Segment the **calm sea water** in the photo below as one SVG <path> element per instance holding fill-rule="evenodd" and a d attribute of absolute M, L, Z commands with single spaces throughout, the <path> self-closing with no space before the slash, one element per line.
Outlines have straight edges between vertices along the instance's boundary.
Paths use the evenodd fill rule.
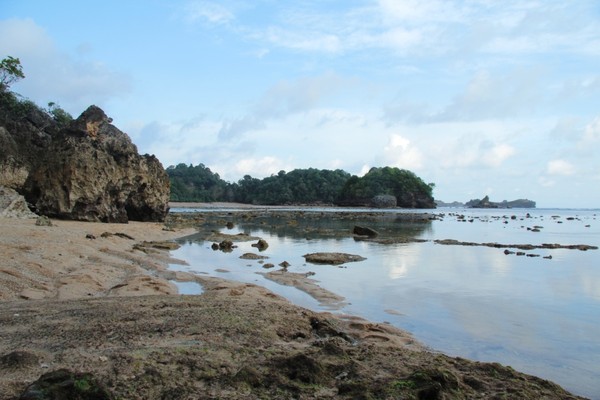
<path fill-rule="evenodd" d="M 205 229 L 218 229 L 225 233 L 243 232 L 266 239 L 270 246 L 263 253 L 275 266 L 284 260 L 290 263 L 289 272 L 314 272 L 320 286 L 345 297 L 348 304 L 334 311 L 361 316 L 374 321 L 387 322 L 413 333 L 416 338 L 433 349 L 452 355 L 483 361 L 496 361 L 522 371 L 555 381 L 574 393 L 595 399 L 600 398 L 600 250 L 540 249 L 525 251 L 541 257 L 505 255 L 504 249 L 434 244 L 435 239 L 455 239 L 460 241 L 539 245 L 545 243 L 600 245 L 600 210 L 533 209 L 516 210 L 437 209 L 430 212 L 444 215 L 442 219 L 421 223 L 413 223 L 391 217 L 384 220 L 347 221 L 336 218 L 337 209 L 311 210 L 306 213 L 320 213 L 320 218 L 299 218 L 291 225 L 274 220 L 241 218 L 244 211 L 234 210 L 224 218 L 235 223 L 233 230 L 225 228 L 223 219 Z M 190 266 L 173 265 L 172 268 L 263 285 L 299 305 L 316 310 L 332 310 L 301 291 L 266 280 L 259 272 L 266 272 L 258 262 L 238 259 L 245 252 L 257 252 L 250 242 L 242 243 L 231 253 L 215 252 L 199 235 L 181 240 L 182 246 L 173 256 L 187 260 Z M 337 236 L 331 233 L 350 232 L 354 224 L 368 225 L 386 234 L 400 234 L 428 240 L 424 243 L 382 244 L 354 240 L 351 235 Z M 345 264 L 341 267 L 307 264 L 302 255 L 314 252 L 345 252 L 367 257 L 365 261 Z M 212 210 L 194 210 L 210 216 Z M 539 232 L 529 230 L 538 226 Z"/>

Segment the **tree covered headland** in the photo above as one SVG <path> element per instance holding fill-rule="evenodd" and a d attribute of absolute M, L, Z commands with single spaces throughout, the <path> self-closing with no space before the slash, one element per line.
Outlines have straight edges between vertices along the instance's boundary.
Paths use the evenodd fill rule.
<path fill-rule="evenodd" d="M 434 208 L 432 192 L 434 185 L 425 183 L 411 171 L 391 167 L 373 168 L 363 177 L 354 176 L 342 170 L 297 169 L 289 172 L 281 171 L 277 174 L 259 180 L 248 175 L 235 183 L 228 183 L 202 164 L 196 166 L 183 164 L 166 168 L 171 181 L 171 200 L 182 202 L 237 202 L 249 204 L 274 205 L 307 204 L 332 204 L 348 206 L 371 206 L 374 198 L 382 195 L 393 196 L 400 207 L 423 208 Z"/>

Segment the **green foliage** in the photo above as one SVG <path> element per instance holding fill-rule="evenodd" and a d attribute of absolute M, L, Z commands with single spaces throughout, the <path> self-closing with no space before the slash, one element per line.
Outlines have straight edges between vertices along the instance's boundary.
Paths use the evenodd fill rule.
<path fill-rule="evenodd" d="M 233 201 L 233 197 L 230 184 L 222 180 L 218 174 L 213 172 L 207 167 L 202 164 L 194 167 L 193 165 L 188 166 L 182 163 L 175 166 L 170 166 L 166 171 L 170 178 L 171 184 L 171 201 L 188 202 L 194 201 L 199 202 Z"/>
<path fill-rule="evenodd" d="M 341 170 L 296 169 L 290 172 L 283 171 L 263 179 L 258 179 L 247 175 L 236 183 L 231 184 L 221 179 L 218 175 L 202 164 L 197 166 L 181 164 L 166 169 L 171 181 L 171 201 L 210 202 L 220 201 L 229 202 L 233 201 L 249 204 L 278 205 L 293 204 L 332 204 L 336 203 L 362 205 L 369 203 L 370 199 L 379 194 L 387 194 L 395 196 L 406 203 L 415 204 L 415 199 L 419 198 L 432 199 L 433 184 L 426 184 L 412 172 L 395 168 L 374 168 L 362 179 Z"/>
<path fill-rule="evenodd" d="M 23 98 L 19 95 L 10 91 L 4 91 L 0 90 L 0 118 L 5 119 L 19 120 L 25 118 L 33 112 L 38 112 L 42 111 L 35 103 L 30 100 Z"/>
<path fill-rule="evenodd" d="M 47 112 L 52 116 L 59 126 L 61 128 L 68 126 L 73 119 L 71 115 L 63 109 L 57 104 L 53 102 L 48 102 L 48 108 Z"/>
<path fill-rule="evenodd" d="M 0 61 L 0 91 L 7 91 L 10 85 L 19 80 L 25 78 L 19 58 L 15 58 L 11 56 L 7 56 L 7 57 Z"/>
<path fill-rule="evenodd" d="M 347 172 L 340 170 L 320 170 L 313 168 L 307 169 L 297 169 L 288 173 L 281 171 L 277 174 L 260 180 L 246 176 L 235 185 L 236 201 L 246 203 L 271 205 L 290 204 L 313 204 L 317 203 L 330 204 L 335 201 L 341 188 L 350 177 Z"/>
<path fill-rule="evenodd" d="M 361 178 L 354 176 L 347 181 L 340 193 L 339 202 L 342 204 L 364 204 L 369 203 L 372 198 L 378 195 L 391 195 L 397 197 L 399 206 L 415 206 L 419 198 L 433 201 L 432 193 L 434 185 L 425 183 L 411 171 L 400 169 L 393 167 L 384 167 L 382 168 L 372 168 L 365 176 Z"/>

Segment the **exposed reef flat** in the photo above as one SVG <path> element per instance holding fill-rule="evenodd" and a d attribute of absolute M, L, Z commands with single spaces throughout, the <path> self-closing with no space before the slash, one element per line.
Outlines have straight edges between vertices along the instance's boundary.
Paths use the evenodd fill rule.
<path fill-rule="evenodd" d="M 77 398 L 83 390 L 93 389 L 109 398 L 297 398 L 301 399 L 410 398 L 522 398 L 577 399 L 555 384 L 494 363 L 481 363 L 447 356 L 424 348 L 408 334 L 385 324 L 373 323 L 359 318 L 312 312 L 292 304 L 262 287 L 166 270 L 166 263 L 177 261 L 169 258 L 166 241 L 195 232 L 202 217 L 194 216 L 194 229 L 181 228 L 171 222 L 165 231 L 162 225 L 152 223 L 106 224 L 51 220 L 52 226 L 36 226 L 32 219 L 0 219 L 2 267 L 0 275 L 0 392 L 6 399 L 17 399 L 30 388 L 29 393 L 52 379 L 68 398 Z M 169 280 L 189 280 L 203 284 L 204 292 L 198 296 L 179 296 Z"/>

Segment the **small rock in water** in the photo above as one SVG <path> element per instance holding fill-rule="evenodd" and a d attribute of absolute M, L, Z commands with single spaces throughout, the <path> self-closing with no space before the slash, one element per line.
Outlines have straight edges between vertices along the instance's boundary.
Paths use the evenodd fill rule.
<path fill-rule="evenodd" d="M 358 226 L 354 226 L 353 230 L 353 234 L 360 236 L 376 237 L 380 234 L 375 230 L 371 228 L 367 227 Z"/>
<path fill-rule="evenodd" d="M 263 239 L 259 239 L 257 243 L 253 244 L 252 243 L 252 247 L 255 247 L 259 249 L 259 251 L 261 251 L 265 250 L 269 246 L 267 242 Z"/>

